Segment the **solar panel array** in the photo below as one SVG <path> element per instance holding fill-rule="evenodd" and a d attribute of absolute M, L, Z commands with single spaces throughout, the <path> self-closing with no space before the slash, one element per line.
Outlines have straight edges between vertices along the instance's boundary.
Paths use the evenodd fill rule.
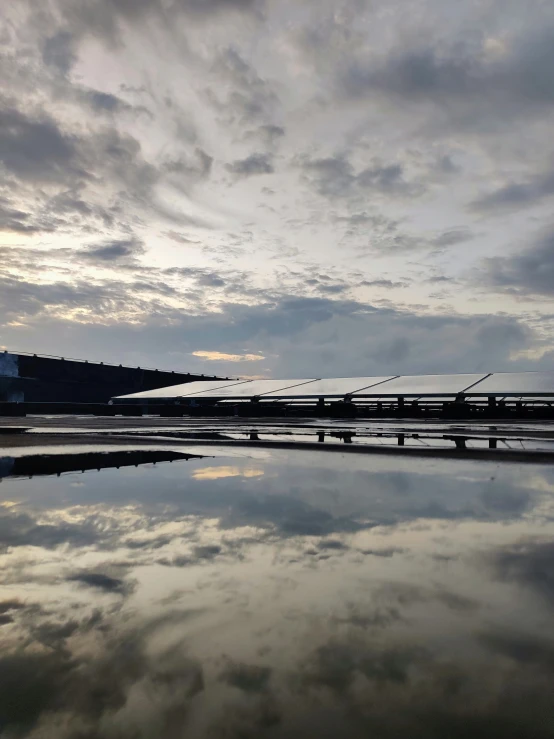
<path fill-rule="evenodd" d="M 433 398 L 462 395 L 472 396 L 521 397 L 539 397 L 554 396 L 554 370 L 541 372 L 470 374 L 385 376 L 315 379 L 310 379 L 199 381 L 116 397 L 115 400 L 176 400 L 180 399 L 199 400 L 300 399 L 380 398 Z"/>

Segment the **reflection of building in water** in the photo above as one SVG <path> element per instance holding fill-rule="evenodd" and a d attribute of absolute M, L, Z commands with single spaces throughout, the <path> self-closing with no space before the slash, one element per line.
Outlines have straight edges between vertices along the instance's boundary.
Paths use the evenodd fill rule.
<path fill-rule="evenodd" d="M 201 457 L 197 455 L 166 451 L 149 450 L 141 451 L 116 451 L 69 454 L 50 454 L 30 455 L 19 457 L 0 457 L 0 479 L 6 477 L 30 477 L 44 475 L 58 475 L 67 472 L 107 469 L 175 461 Z"/>

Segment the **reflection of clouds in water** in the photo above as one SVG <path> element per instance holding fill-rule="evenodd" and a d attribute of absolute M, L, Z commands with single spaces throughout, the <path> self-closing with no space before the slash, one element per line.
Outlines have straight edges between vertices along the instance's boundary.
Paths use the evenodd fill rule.
<path fill-rule="evenodd" d="M 25 644 L 0 658 L 0 712 L 4 726 L 17 731 L 14 736 L 46 737 L 109 736 L 136 737 L 177 736 L 187 712 L 191 698 L 203 688 L 202 670 L 199 664 L 181 651 L 148 650 L 151 623 L 133 624 L 121 629 L 116 621 L 97 612 L 88 617 L 57 624 L 49 623 L 47 613 L 37 617 L 32 627 L 24 624 L 19 630 L 23 639 L 32 639 L 32 648 L 26 648 Z"/>
<path fill-rule="evenodd" d="M 236 466 L 221 466 L 217 467 L 205 467 L 195 470 L 191 475 L 193 479 L 200 480 L 215 480 L 232 477 L 242 477 L 246 478 L 259 477 L 264 475 L 264 470 L 257 468 L 243 468 Z"/>
<path fill-rule="evenodd" d="M 124 593 L 129 589 L 129 585 L 125 583 L 122 579 L 114 577 L 102 572 L 90 572 L 84 571 L 71 575 L 66 578 L 68 582 L 74 582 L 78 584 L 101 590 L 110 593 Z"/>
<path fill-rule="evenodd" d="M 474 620 L 456 633 L 461 645 L 446 645 L 438 639 L 423 638 L 425 614 L 417 610 L 424 604 L 427 612 L 443 619 L 459 605 L 444 601 L 437 592 L 416 592 L 407 588 L 376 593 L 380 606 L 371 610 L 371 598 L 358 598 L 356 605 L 335 603 L 331 619 L 309 612 L 284 622 L 276 602 L 274 620 L 263 629 L 263 621 L 253 609 L 241 625 L 232 612 L 227 623 L 220 617 L 217 631 L 205 630 L 208 612 L 186 609 L 187 593 L 167 605 L 164 614 L 91 611 L 90 615 L 57 620 L 52 608 L 26 607 L 16 604 L 15 623 L 7 627 L 17 632 L 19 646 L 0 657 L 0 712 L 6 725 L 34 739 L 50 736 L 68 739 L 100 736 L 130 738 L 227 736 L 232 737 L 375 736 L 467 736 L 469 730 L 476 736 L 551 737 L 550 703 L 554 661 L 554 649 L 543 638 L 507 631 L 500 633 L 484 629 L 472 635 Z"/>
<path fill-rule="evenodd" d="M 0 552 L 4 549 L 21 546 L 32 546 L 48 548 L 54 548 L 62 544 L 67 543 L 76 546 L 83 546 L 94 543 L 96 536 L 95 531 L 87 524 L 74 525 L 60 521 L 57 525 L 40 523 L 34 516 L 21 512 L 9 512 L 4 515 L 0 515 Z"/>
<path fill-rule="evenodd" d="M 460 481 L 452 465 L 435 462 L 432 469 L 396 470 L 397 461 L 348 459 L 347 466 L 329 477 L 319 468 L 315 481 L 301 466 L 302 454 L 265 461 L 239 460 L 231 466 L 210 460 L 208 477 L 198 476 L 198 463 L 185 465 L 83 476 L 83 486 L 72 487 L 72 477 L 49 481 L 42 496 L 44 480 L 3 484 L 6 498 L 20 504 L 4 510 L 0 521 L 5 597 L 0 604 L 0 722 L 16 737 L 139 739 L 188 737 L 423 736 L 554 736 L 550 705 L 554 658 L 551 521 L 536 512 L 544 510 L 550 473 L 539 468 L 494 468 L 494 482 L 486 465 L 465 464 L 467 479 Z M 226 470 L 259 468 L 269 475 L 226 475 Z M 528 591 L 541 596 L 529 602 Z"/>
<path fill-rule="evenodd" d="M 499 549 L 492 554 L 491 559 L 496 573 L 502 580 L 515 583 L 519 586 L 532 592 L 554 605 L 554 540 L 537 537 L 535 539 L 527 538 Z"/>

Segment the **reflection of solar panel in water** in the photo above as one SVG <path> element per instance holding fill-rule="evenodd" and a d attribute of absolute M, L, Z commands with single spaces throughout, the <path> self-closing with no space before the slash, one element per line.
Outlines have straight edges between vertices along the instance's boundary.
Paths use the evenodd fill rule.
<path fill-rule="evenodd" d="M 495 373 L 478 383 L 468 391 L 468 395 L 481 395 L 516 396 L 533 395 L 537 396 L 544 395 L 554 395 L 554 371 L 541 371 L 539 372 L 509 373 Z"/>
<path fill-rule="evenodd" d="M 302 386 L 311 384 L 312 380 L 308 379 L 284 379 L 280 380 L 257 380 L 249 381 L 240 385 L 235 385 L 220 389 L 214 389 L 207 387 L 198 397 L 231 398 L 249 398 L 261 396 L 271 392 L 287 391 L 287 394 L 291 394 L 291 388 L 295 388 L 294 395 L 298 394 L 302 394 Z"/>
<path fill-rule="evenodd" d="M 455 395 L 483 379 L 486 375 L 481 373 L 479 374 L 436 375 L 402 376 L 391 380 L 376 388 L 374 395 L 389 396 L 409 396 Z M 363 395 L 370 394 L 371 390 L 358 393 Z"/>
<path fill-rule="evenodd" d="M 119 397 L 125 399 L 142 399 L 146 400 L 151 399 L 177 398 L 194 393 L 209 389 L 212 390 L 223 387 L 227 387 L 233 384 L 242 384 L 246 381 L 234 381 L 228 380 L 226 381 L 199 381 L 181 384 L 120 396 Z"/>

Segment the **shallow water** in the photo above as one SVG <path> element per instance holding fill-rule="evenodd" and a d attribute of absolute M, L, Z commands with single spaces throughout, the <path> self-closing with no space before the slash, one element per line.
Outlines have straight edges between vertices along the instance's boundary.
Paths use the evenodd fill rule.
<path fill-rule="evenodd" d="M 257 450 L 256 453 L 143 464 L 144 459 L 104 456 L 101 471 L 69 472 L 101 464 L 60 456 L 60 476 L 20 477 L 30 469 L 18 458 L 19 477 L 5 476 L 0 486 L 0 735 L 8 737 L 114 739 L 165 737 L 554 737 L 552 686 L 554 677 L 554 469 L 531 464 L 328 454 L 324 452 Z M 2 475 L 18 473 L 4 458 Z"/>

